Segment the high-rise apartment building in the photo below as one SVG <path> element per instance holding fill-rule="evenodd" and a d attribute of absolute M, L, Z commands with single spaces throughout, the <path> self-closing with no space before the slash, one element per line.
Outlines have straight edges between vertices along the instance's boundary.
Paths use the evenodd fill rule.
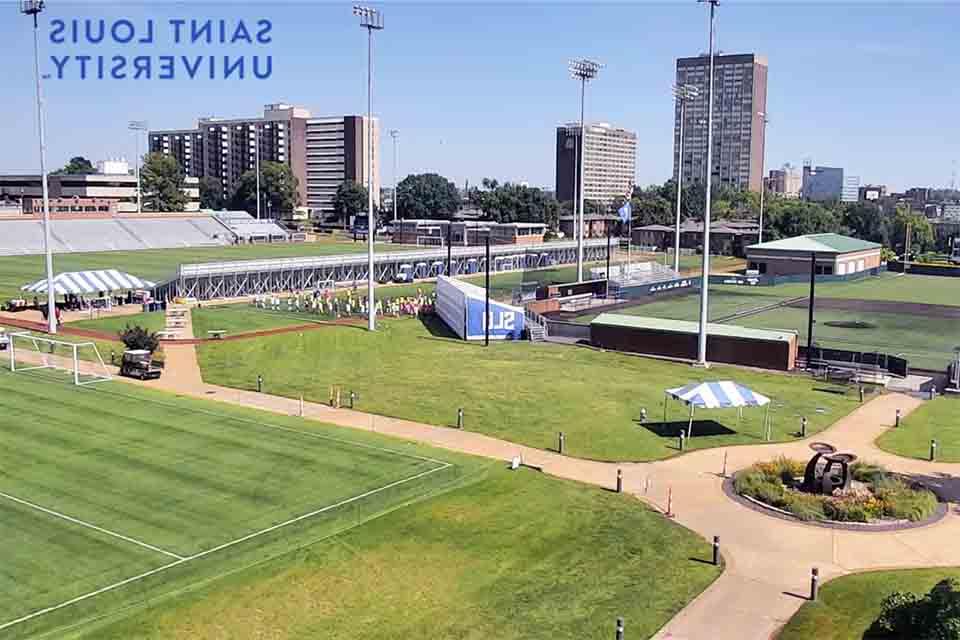
<path fill-rule="evenodd" d="M 714 184 L 724 184 L 735 188 L 759 191 L 762 183 L 764 143 L 765 130 L 763 120 L 766 113 L 767 79 L 767 58 L 754 54 L 715 55 L 712 174 Z M 706 182 L 707 110 L 709 92 L 709 55 L 702 56 L 678 59 L 676 65 L 676 82 L 677 86 L 690 85 L 699 88 L 699 97 L 688 100 L 685 109 L 683 152 L 683 180 L 686 185 Z M 674 155 L 674 179 L 676 179 L 681 162 L 679 155 L 680 129 L 680 108 L 678 103 L 675 108 Z"/>
<path fill-rule="evenodd" d="M 584 168 L 584 195 L 585 199 L 607 204 L 619 197 L 629 197 L 635 183 L 636 155 L 636 133 L 604 123 L 587 124 L 584 145 L 583 160 L 579 158 L 578 147 L 580 143 L 581 128 L 578 122 L 556 128 L 556 196 L 559 201 L 577 200 L 579 195 L 577 175 L 581 161 Z"/>
<path fill-rule="evenodd" d="M 228 198 L 234 193 L 244 173 L 256 169 L 258 151 L 260 163 L 278 162 L 288 165 L 297 180 L 301 205 L 310 208 L 315 218 L 323 219 L 333 214 L 333 201 L 339 184 L 349 180 L 365 183 L 368 172 L 373 170 L 375 195 L 379 192 L 377 121 L 373 120 L 372 133 L 365 117 L 351 116 L 313 118 L 307 109 L 284 104 L 265 105 L 263 117 L 234 119 L 200 118 L 196 129 L 150 131 L 149 136 L 149 150 L 174 156 L 188 176 L 217 178 L 223 186 L 224 196 Z M 367 136 L 372 134 L 374 143 L 372 158 L 369 149 Z M 262 215 L 272 214 L 276 217 L 286 212 L 261 211 Z"/>
<path fill-rule="evenodd" d="M 787 163 L 780 169 L 774 169 L 770 171 L 767 186 L 768 191 L 784 198 L 791 199 L 799 198 L 802 190 L 802 175 L 800 169 Z"/>

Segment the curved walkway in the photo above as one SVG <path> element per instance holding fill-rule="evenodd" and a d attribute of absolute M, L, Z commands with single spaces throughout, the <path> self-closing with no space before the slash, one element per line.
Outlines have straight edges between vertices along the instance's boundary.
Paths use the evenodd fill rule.
<path fill-rule="evenodd" d="M 960 535 L 960 517 L 952 508 L 943 520 L 927 527 L 889 533 L 834 530 L 781 520 L 747 508 L 727 498 L 721 489 L 724 458 L 729 472 L 781 455 L 807 459 L 811 440 L 825 441 L 896 471 L 918 474 L 941 475 L 946 482 L 960 471 L 960 464 L 932 463 L 898 457 L 879 451 L 872 442 L 892 425 L 897 407 L 906 415 L 920 405 L 922 401 L 900 394 L 887 394 L 870 401 L 813 438 L 789 443 L 718 448 L 698 451 L 664 461 L 623 464 L 595 462 L 563 456 L 478 434 L 305 402 L 302 407 L 303 416 L 330 423 L 387 434 L 460 452 L 504 460 L 521 455 L 526 464 L 539 467 L 546 473 L 608 488 L 615 487 L 617 469 L 622 469 L 625 490 L 664 512 L 668 507 L 668 495 L 672 495 L 672 518 L 708 539 L 719 535 L 726 569 L 707 590 L 685 608 L 654 637 L 661 640 L 768 640 L 806 600 L 812 566 L 819 568 L 822 582 L 847 573 L 870 569 L 933 566 L 960 566 L 960 547 L 954 544 Z M 298 400 L 202 383 L 193 345 L 167 345 L 167 369 L 158 386 L 179 393 L 286 414 L 299 415 L 302 406 Z"/>

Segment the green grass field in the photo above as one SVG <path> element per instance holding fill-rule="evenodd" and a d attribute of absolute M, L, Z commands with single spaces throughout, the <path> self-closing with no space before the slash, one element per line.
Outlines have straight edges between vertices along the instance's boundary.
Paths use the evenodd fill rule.
<path fill-rule="evenodd" d="M 441 425 L 455 425 L 457 408 L 464 408 L 467 429 L 544 449 L 555 448 L 559 430 L 566 434 L 566 452 L 575 456 L 608 460 L 642 460 L 663 458 L 677 454 L 677 435 L 686 425 L 686 408 L 671 402 L 669 422 L 662 424 L 664 389 L 699 380 L 736 380 L 774 399 L 771 410 L 774 440 L 793 439 L 802 415 L 808 417 L 810 432 L 819 431 L 850 411 L 857 401 L 807 377 L 758 372 L 717 365 L 706 372 L 681 364 L 567 346 L 524 342 L 481 344 L 452 339 L 438 320 L 425 325 L 416 319 L 383 320 L 376 334 L 353 327 L 330 327 L 300 334 L 285 334 L 244 341 L 207 343 L 198 349 L 205 382 L 253 390 L 259 373 L 269 393 L 327 402 L 332 383 L 359 393 L 359 410 Z M 698 413 L 690 448 L 761 442 L 762 410 L 746 411 L 739 426 L 735 409 Z M 638 423 L 641 408 L 647 408 L 650 425 Z"/>
<path fill-rule="evenodd" d="M 273 550 L 335 532 L 438 489 L 461 473 L 458 466 L 420 454 L 412 444 L 375 442 L 359 433 L 345 438 L 297 421 L 139 390 L 117 382 L 79 388 L 65 385 L 61 376 L 4 373 L 0 431 L 5 446 L 0 451 L 0 536 L 10 542 L 0 579 L 0 630 L 3 634 L 33 631 L 120 605 L 150 589 L 167 589 Z M 10 622 L 151 571 L 157 571 L 103 594 L 14 625 Z"/>
<path fill-rule="evenodd" d="M 790 620 L 779 635 L 777 640 L 861 640 L 870 636 L 864 635 L 879 615 L 883 599 L 895 591 L 925 594 L 940 580 L 950 578 L 960 579 L 960 569 L 952 568 L 880 571 L 844 576 L 830 581 L 821 588 L 818 602 L 805 604 Z"/>
<path fill-rule="evenodd" d="M 162 330 L 165 325 L 165 314 L 161 311 L 156 312 L 145 312 L 131 315 L 106 317 L 88 320 L 71 321 L 67 326 L 95 330 L 114 335 L 118 335 L 128 326 L 140 326 L 149 331 L 154 332 Z"/>
<path fill-rule="evenodd" d="M 5 638 L 42 637 L 56 638 L 285 637 L 406 639 L 412 637 L 511 638 L 540 637 L 579 639 L 608 637 L 616 616 L 625 616 L 636 638 L 649 637 L 716 577 L 720 569 L 696 560 L 710 557 L 709 543 L 626 496 L 528 471 L 510 472 L 502 465 L 366 433 L 113 383 L 81 388 L 65 385 L 60 377 L 1 373 L 0 430 L 5 445 L 0 451 L 0 533 L 7 547 L 0 579 L 0 634 Z"/>
<path fill-rule="evenodd" d="M 305 243 L 289 243 L 172 249 L 155 249 L 135 251 L 117 251 L 59 254 L 54 255 L 54 272 L 116 268 L 149 280 L 160 282 L 173 276 L 180 264 L 269 258 L 317 256 L 363 252 L 367 250 L 363 242 L 337 241 L 327 238 L 315 242 Z M 25 256 L 0 256 L 0 301 L 21 296 L 20 287 L 44 277 L 43 255 Z M 378 245 L 378 251 L 412 250 L 411 246 L 382 243 Z"/>
<path fill-rule="evenodd" d="M 960 400 L 952 396 L 941 396 L 936 399 L 925 403 L 905 418 L 899 428 L 887 430 L 875 443 L 882 449 L 896 455 L 929 460 L 930 440 L 937 439 L 937 460 L 945 462 L 960 462 Z"/>

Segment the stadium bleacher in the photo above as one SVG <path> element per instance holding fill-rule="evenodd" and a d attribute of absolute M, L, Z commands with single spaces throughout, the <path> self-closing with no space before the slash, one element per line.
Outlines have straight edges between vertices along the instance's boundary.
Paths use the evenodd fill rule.
<path fill-rule="evenodd" d="M 257 219 L 244 211 L 215 211 L 211 214 L 233 232 L 241 242 L 262 242 L 285 241 L 289 239 L 289 233 L 274 221 L 267 219 Z"/>
<path fill-rule="evenodd" d="M 238 235 L 215 217 L 207 215 L 192 216 L 142 216 L 82 218 L 54 218 L 51 227 L 52 251 L 60 253 L 212 246 L 233 244 Z M 38 218 L 0 218 L 0 255 L 28 255 L 43 253 L 43 225 Z"/>

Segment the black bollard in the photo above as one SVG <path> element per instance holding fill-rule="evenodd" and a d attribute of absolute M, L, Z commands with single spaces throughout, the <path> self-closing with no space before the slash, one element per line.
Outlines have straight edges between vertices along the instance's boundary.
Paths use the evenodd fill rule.
<path fill-rule="evenodd" d="M 896 409 L 895 420 L 895 428 L 897 428 L 900 426 L 901 418 L 901 409 L 897 408 L 899 409 Z"/>
<path fill-rule="evenodd" d="M 929 458 L 931 462 L 936 461 L 936 456 L 937 442 L 935 439 L 931 439 L 930 444 L 930 454 Z"/>
<path fill-rule="evenodd" d="M 354 409 L 355 400 L 356 396 L 355 392 L 351 390 L 350 393 L 349 397 L 350 405 L 350 409 Z"/>
<path fill-rule="evenodd" d="M 817 601 L 819 588 L 819 572 L 818 568 L 813 568 L 811 571 L 810 594 L 810 601 L 815 602 Z"/>
<path fill-rule="evenodd" d="M 805 438 L 806 437 L 807 429 L 807 418 L 802 416 L 801 421 L 801 437 Z"/>
<path fill-rule="evenodd" d="M 262 376 L 258 374 L 257 379 L 257 390 L 258 392 L 262 392 L 262 387 L 263 381 Z"/>
<path fill-rule="evenodd" d="M 564 436 L 563 432 L 559 432 L 558 437 L 558 453 L 562 455 L 563 455 L 564 451 Z"/>
<path fill-rule="evenodd" d="M 618 493 L 622 493 L 623 487 L 623 480 L 622 469 L 617 469 L 616 492 Z"/>
<path fill-rule="evenodd" d="M 458 408 L 457 415 L 457 428 L 462 430 L 463 426 L 463 410 L 462 408 Z"/>
<path fill-rule="evenodd" d="M 719 551 L 720 547 L 720 540 L 719 536 L 713 536 L 713 549 L 712 562 L 714 566 L 719 566 L 720 562 L 720 555 Z"/>
<path fill-rule="evenodd" d="M 111 349 L 110 354 L 110 359 L 111 365 L 115 365 L 115 351 Z"/>
<path fill-rule="evenodd" d="M 860 403 L 864 403 L 864 389 L 861 385 L 861 387 L 859 387 L 859 399 Z"/>
<path fill-rule="evenodd" d="M 679 445 L 680 451 L 684 451 L 685 449 L 686 432 L 685 430 L 681 430 L 679 438 Z"/>
<path fill-rule="evenodd" d="M 618 618 L 616 625 L 616 640 L 624 640 L 624 622 L 623 618 Z"/>

